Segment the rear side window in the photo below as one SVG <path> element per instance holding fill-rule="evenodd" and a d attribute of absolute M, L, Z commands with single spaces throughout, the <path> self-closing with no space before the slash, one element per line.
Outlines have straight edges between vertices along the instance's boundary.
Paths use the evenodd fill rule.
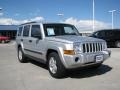
<path fill-rule="evenodd" d="M 120 31 L 116 31 L 115 33 L 115 37 L 119 38 L 120 40 Z"/>
<path fill-rule="evenodd" d="M 18 34 L 18 36 L 21 36 L 22 31 L 23 27 L 19 27 Z"/>
<path fill-rule="evenodd" d="M 114 35 L 114 31 L 107 31 L 106 29 L 105 36 L 108 37 L 113 37 Z"/>
<path fill-rule="evenodd" d="M 40 25 L 32 25 L 31 32 L 31 37 L 37 37 L 37 36 L 41 37 L 41 34 Z"/>
<path fill-rule="evenodd" d="M 25 27 L 24 25 L 23 36 L 27 36 L 25 37 L 29 36 L 30 25 L 26 25 Z"/>

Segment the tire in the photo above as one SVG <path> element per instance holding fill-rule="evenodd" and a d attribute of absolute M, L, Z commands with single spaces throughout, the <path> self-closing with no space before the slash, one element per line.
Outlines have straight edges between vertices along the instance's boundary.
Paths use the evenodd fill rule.
<path fill-rule="evenodd" d="M 120 41 L 116 41 L 115 46 L 118 48 L 120 48 Z"/>
<path fill-rule="evenodd" d="M 22 63 L 26 63 L 27 62 L 27 58 L 23 52 L 21 47 L 19 47 L 18 49 L 18 53 L 17 57 L 18 55 L 18 60 Z"/>
<path fill-rule="evenodd" d="M 51 76 L 55 78 L 63 78 L 65 76 L 66 72 L 65 68 L 61 61 L 59 55 L 55 52 L 53 52 L 49 54 L 48 57 L 48 69 Z"/>

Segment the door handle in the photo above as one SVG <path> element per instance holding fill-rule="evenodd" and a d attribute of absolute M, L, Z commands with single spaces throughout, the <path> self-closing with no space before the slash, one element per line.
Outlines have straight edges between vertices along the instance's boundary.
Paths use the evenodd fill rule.
<path fill-rule="evenodd" d="M 23 39 L 20 40 L 23 41 Z"/>
<path fill-rule="evenodd" d="M 32 41 L 33 40 L 29 40 L 30 44 Z"/>

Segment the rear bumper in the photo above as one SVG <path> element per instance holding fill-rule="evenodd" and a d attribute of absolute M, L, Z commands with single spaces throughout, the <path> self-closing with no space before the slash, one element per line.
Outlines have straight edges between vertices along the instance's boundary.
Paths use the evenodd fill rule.
<path fill-rule="evenodd" d="M 100 63 L 102 63 L 111 56 L 111 51 L 109 50 L 105 50 L 105 51 L 94 53 L 83 53 L 76 55 L 64 55 L 64 57 L 63 58 L 65 63 L 64 64 L 67 69 L 77 68 L 81 67 L 85 66 L 83 67 L 90 65 L 88 66 L 93 65 Z M 97 56 L 102 56 L 102 60 L 98 61 L 96 59 Z"/>

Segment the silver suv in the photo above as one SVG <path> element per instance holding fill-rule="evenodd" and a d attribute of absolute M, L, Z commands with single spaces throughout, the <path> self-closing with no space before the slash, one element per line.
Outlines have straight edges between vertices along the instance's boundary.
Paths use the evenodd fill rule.
<path fill-rule="evenodd" d="M 107 49 L 106 43 L 104 40 L 92 38 L 92 37 L 81 37 L 77 29 L 73 25 L 61 23 L 44 23 L 32 22 L 30 23 L 26 23 L 19 26 L 19 29 L 17 33 L 17 37 L 16 40 L 17 44 L 18 58 L 21 63 L 25 62 L 30 58 L 41 62 L 47 64 L 49 72 L 50 72 L 51 76 L 55 77 L 56 78 L 60 78 L 64 76 L 67 69 L 71 69 L 76 68 L 87 66 L 91 66 L 95 68 L 99 67 L 108 57 L 110 57 L 111 52 Z"/>

